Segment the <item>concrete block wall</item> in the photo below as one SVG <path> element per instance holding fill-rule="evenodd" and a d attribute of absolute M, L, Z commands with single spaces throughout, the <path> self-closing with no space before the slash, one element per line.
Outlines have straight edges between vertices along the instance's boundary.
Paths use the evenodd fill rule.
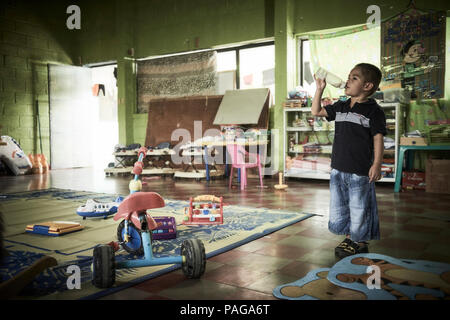
<path fill-rule="evenodd" d="M 54 36 L 38 18 L 38 13 L 30 7 L 28 3 L 17 1 L 5 1 L 0 6 L 0 134 L 10 136 L 17 140 L 26 154 L 43 152 L 49 160 L 50 158 L 49 104 L 47 63 L 59 63 L 72 64 L 72 60 L 62 47 L 59 41 L 55 40 Z M 41 128 L 39 136 L 38 119 Z M 39 149 L 42 141 L 42 151 Z"/>

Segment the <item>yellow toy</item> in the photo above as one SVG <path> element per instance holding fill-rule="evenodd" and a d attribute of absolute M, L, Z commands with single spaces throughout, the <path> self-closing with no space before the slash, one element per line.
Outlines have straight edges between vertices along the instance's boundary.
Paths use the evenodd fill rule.
<path fill-rule="evenodd" d="M 279 174 L 279 184 L 274 186 L 275 188 L 275 189 L 279 190 L 283 190 L 289 187 L 287 185 L 282 183 L 283 176 L 281 172 Z"/>

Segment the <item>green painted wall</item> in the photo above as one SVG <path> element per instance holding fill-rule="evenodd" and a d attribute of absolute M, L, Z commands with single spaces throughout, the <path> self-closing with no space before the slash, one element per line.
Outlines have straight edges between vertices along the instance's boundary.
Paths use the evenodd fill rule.
<path fill-rule="evenodd" d="M 39 117 L 41 128 L 42 150 L 49 160 L 49 115 L 47 69 L 47 63 L 57 63 L 72 64 L 72 60 L 68 52 L 71 50 L 70 37 L 62 35 L 65 31 L 65 14 L 67 5 L 64 6 L 65 1 L 61 1 L 56 4 L 59 10 L 51 11 L 47 10 L 49 1 L 32 2 L 26 1 L 5 1 L 0 4 L 0 117 L 1 135 L 9 135 L 17 140 L 26 153 L 41 153 L 37 124 L 36 99 L 39 103 Z"/>
<path fill-rule="evenodd" d="M 133 41 L 133 33 L 127 34 L 123 32 L 130 28 L 129 19 L 124 20 L 120 17 L 125 17 L 127 11 L 123 9 L 125 2 L 116 0 L 108 1 L 100 1 L 96 0 L 92 1 L 87 0 L 77 1 L 81 14 L 81 29 L 74 32 L 76 36 L 74 40 L 74 53 L 76 65 L 81 65 L 100 62 L 115 61 L 120 54 L 121 49 L 125 44 Z M 126 54 L 122 52 L 122 57 Z"/>
<path fill-rule="evenodd" d="M 379 5 L 382 19 L 388 18 L 406 9 L 411 0 L 367 0 L 349 1 L 345 0 L 323 1 L 301 1 L 297 0 L 295 10 L 295 23 L 294 28 L 296 34 L 312 31 L 328 29 L 365 23 L 370 15 L 366 11 L 369 5 Z M 439 10 L 450 10 L 450 2 L 447 0 L 415 0 L 415 5 L 417 8 Z"/>
<path fill-rule="evenodd" d="M 265 12 L 266 4 L 265 0 L 234 0 L 222 1 L 200 0 L 177 0 L 153 1 L 151 6 L 146 0 L 138 0 L 136 6 L 136 13 L 135 48 L 137 57 L 187 51 L 206 48 L 210 48 L 214 46 L 264 38 L 273 34 L 266 35 L 266 17 Z"/>

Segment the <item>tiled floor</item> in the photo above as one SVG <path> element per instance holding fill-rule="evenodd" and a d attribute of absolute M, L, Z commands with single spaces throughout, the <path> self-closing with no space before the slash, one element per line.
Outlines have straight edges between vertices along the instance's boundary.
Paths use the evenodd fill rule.
<path fill-rule="evenodd" d="M 290 226 L 227 252 L 208 259 L 205 273 L 200 280 L 190 280 L 185 278 L 181 270 L 174 271 L 102 298 L 103 299 L 200 299 L 216 300 L 247 299 L 258 300 L 273 299 L 272 290 L 278 285 L 294 281 L 304 276 L 311 270 L 322 267 L 331 267 L 336 261 L 333 248 L 342 240 L 342 236 L 337 236 L 330 233 L 327 228 L 329 193 L 327 181 L 305 180 L 296 179 L 287 181 L 289 188 L 285 191 L 275 190 L 273 186 L 278 183 L 277 179 L 264 178 L 265 188 L 257 187 L 257 179 L 249 179 L 249 188 L 242 192 L 236 185 L 230 190 L 226 179 L 218 179 L 210 182 L 181 179 L 175 181 L 170 178 L 147 180 L 143 190 L 157 192 L 166 198 L 187 200 L 190 196 L 202 194 L 222 195 L 230 204 L 295 210 L 317 214 L 313 217 Z M 450 263 L 450 195 L 439 195 L 416 191 L 411 191 L 394 194 L 392 184 L 378 183 L 377 188 L 377 196 L 380 216 L 381 240 L 370 242 L 370 252 L 380 253 L 399 258 L 422 259 Z M 0 193 L 7 193 L 53 187 L 100 192 L 128 194 L 128 184 L 131 177 L 104 177 L 102 170 L 82 169 L 72 170 L 53 170 L 49 175 L 39 176 L 0 177 Z"/>

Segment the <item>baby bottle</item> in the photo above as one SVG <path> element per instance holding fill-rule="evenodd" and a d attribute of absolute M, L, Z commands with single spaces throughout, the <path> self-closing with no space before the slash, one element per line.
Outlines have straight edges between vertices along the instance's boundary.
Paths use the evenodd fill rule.
<path fill-rule="evenodd" d="M 316 71 L 315 76 L 320 79 L 325 79 L 327 83 L 328 83 L 337 88 L 344 89 L 346 84 L 346 82 L 342 80 L 342 79 L 328 71 L 320 67 L 318 67 L 320 68 Z"/>

